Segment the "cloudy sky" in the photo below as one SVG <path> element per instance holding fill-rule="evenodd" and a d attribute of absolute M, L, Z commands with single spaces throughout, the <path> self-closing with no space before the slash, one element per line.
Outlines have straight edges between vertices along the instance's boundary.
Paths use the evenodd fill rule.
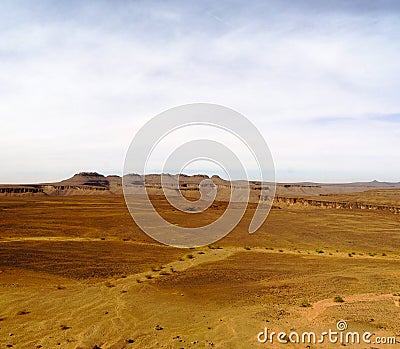
<path fill-rule="evenodd" d="M 78 171 L 93 170 L 107 174 L 121 174 L 126 152 L 132 138 L 140 127 L 153 116 L 168 108 L 187 103 L 206 102 L 224 105 L 239 111 L 254 123 L 268 142 L 275 161 L 277 179 L 281 181 L 312 181 L 335 182 L 367 180 L 400 181 L 400 1 L 394 1 L 188 1 L 66 1 L 40 2 L 7 0 L 0 2 L 0 115 L 1 121 L 0 154 L 1 160 L 0 183 L 53 181 L 65 178 Z"/>

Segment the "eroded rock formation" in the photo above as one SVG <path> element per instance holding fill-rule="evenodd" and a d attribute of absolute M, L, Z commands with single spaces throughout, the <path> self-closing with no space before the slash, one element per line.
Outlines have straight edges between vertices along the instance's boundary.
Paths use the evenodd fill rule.
<path fill-rule="evenodd" d="M 290 206 L 295 205 L 306 206 L 304 207 L 310 206 L 323 208 L 336 209 L 349 209 L 372 210 L 386 211 L 397 214 L 400 214 L 400 207 L 395 206 L 381 205 L 370 204 L 361 202 L 354 202 L 350 201 L 346 202 L 342 201 L 334 201 L 322 200 L 310 199 L 298 197 L 293 197 L 275 196 L 275 203 L 282 203 Z"/>

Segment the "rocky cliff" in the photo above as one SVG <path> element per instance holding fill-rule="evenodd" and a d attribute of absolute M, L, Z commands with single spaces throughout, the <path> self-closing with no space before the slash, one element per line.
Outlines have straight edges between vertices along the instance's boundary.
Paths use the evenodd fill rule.
<path fill-rule="evenodd" d="M 383 183 L 375 181 L 366 183 L 332 184 L 304 183 L 284 183 L 277 184 L 276 189 L 275 204 L 307 206 L 336 209 L 355 209 L 384 211 L 400 214 L 400 207 L 392 205 L 385 205 L 349 200 L 336 200 L 329 194 L 338 193 L 352 193 L 365 192 L 369 190 L 384 189 L 393 189 L 400 188 L 400 183 Z M 0 195 L 21 196 L 44 195 L 55 196 L 78 195 L 122 195 L 122 177 L 113 175 L 107 177 L 96 172 L 82 172 L 60 182 L 28 185 L 0 185 Z M 174 193 L 180 190 L 188 197 L 198 198 L 199 183 L 210 178 L 218 190 L 216 199 L 222 201 L 228 201 L 230 197 L 230 182 L 217 176 L 211 177 L 201 174 L 190 176 L 184 174 L 178 175 L 166 175 L 163 179 L 170 191 Z M 151 194 L 158 195 L 162 194 L 161 174 L 150 174 L 145 176 L 137 174 L 129 174 L 124 177 L 125 184 L 136 186 L 145 186 L 149 189 Z M 250 202 L 258 202 L 262 188 L 269 187 L 266 183 L 250 181 Z M 321 197 L 321 199 L 308 197 Z"/>
<path fill-rule="evenodd" d="M 346 202 L 342 201 L 336 201 L 322 200 L 310 199 L 298 197 L 293 197 L 275 196 L 275 203 L 282 203 L 286 205 L 292 206 L 297 205 L 297 206 L 310 207 L 308 206 L 315 207 L 333 209 L 351 209 L 370 210 L 385 211 L 396 214 L 400 214 L 400 207 L 395 206 L 383 205 L 379 205 L 360 202 L 354 202 L 350 201 Z"/>

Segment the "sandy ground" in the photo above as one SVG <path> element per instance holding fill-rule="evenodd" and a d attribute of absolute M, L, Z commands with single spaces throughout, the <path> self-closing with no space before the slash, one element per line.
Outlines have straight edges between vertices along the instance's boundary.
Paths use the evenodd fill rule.
<path fill-rule="evenodd" d="M 400 278 L 399 217 L 382 213 L 281 208 L 272 212 L 261 232 L 248 236 L 245 228 L 249 217 L 229 236 L 213 246 L 194 249 L 178 249 L 161 246 L 139 232 L 132 224 L 120 198 L 55 198 L 51 200 L 33 199 L 3 199 L 0 205 L 0 348 L 167 348 L 307 348 L 340 348 L 341 344 L 301 344 L 259 343 L 256 335 L 266 327 L 271 331 L 314 331 L 318 333 L 336 328 L 338 320 L 345 320 L 350 331 L 369 331 L 374 334 L 372 340 L 383 336 L 400 338 Z M 358 345 L 348 344 L 348 348 L 397 348 L 400 344 L 363 344 Z M 345 302 L 333 301 L 339 295 Z M 178 219 L 172 211 L 170 219 Z"/>

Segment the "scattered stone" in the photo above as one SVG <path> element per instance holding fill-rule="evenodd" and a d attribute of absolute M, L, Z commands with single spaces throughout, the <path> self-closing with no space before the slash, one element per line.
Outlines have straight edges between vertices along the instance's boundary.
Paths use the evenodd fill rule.
<path fill-rule="evenodd" d="M 31 313 L 29 311 L 23 310 L 22 311 L 18 311 L 17 314 L 18 315 L 25 315 Z"/>
<path fill-rule="evenodd" d="M 159 326 L 161 325 L 156 325 L 155 328 L 155 330 L 159 330 L 157 331 L 162 330 L 163 330 L 163 327 Z"/>
<path fill-rule="evenodd" d="M 6 347 L 11 348 L 14 346 L 11 344 L 7 344 Z"/>
<path fill-rule="evenodd" d="M 136 341 L 132 339 L 127 339 L 126 342 L 129 343 L 133 343 Z"/>
<path fill-rule="evenodd" d="M 9 333 L 9 335 L 10 337 L 14 335 L 13 333 Z"/>
<path fill-rule="evenodd" d="M 102 349 L 102 348 L 96 345 L 91 349 Z"/>

